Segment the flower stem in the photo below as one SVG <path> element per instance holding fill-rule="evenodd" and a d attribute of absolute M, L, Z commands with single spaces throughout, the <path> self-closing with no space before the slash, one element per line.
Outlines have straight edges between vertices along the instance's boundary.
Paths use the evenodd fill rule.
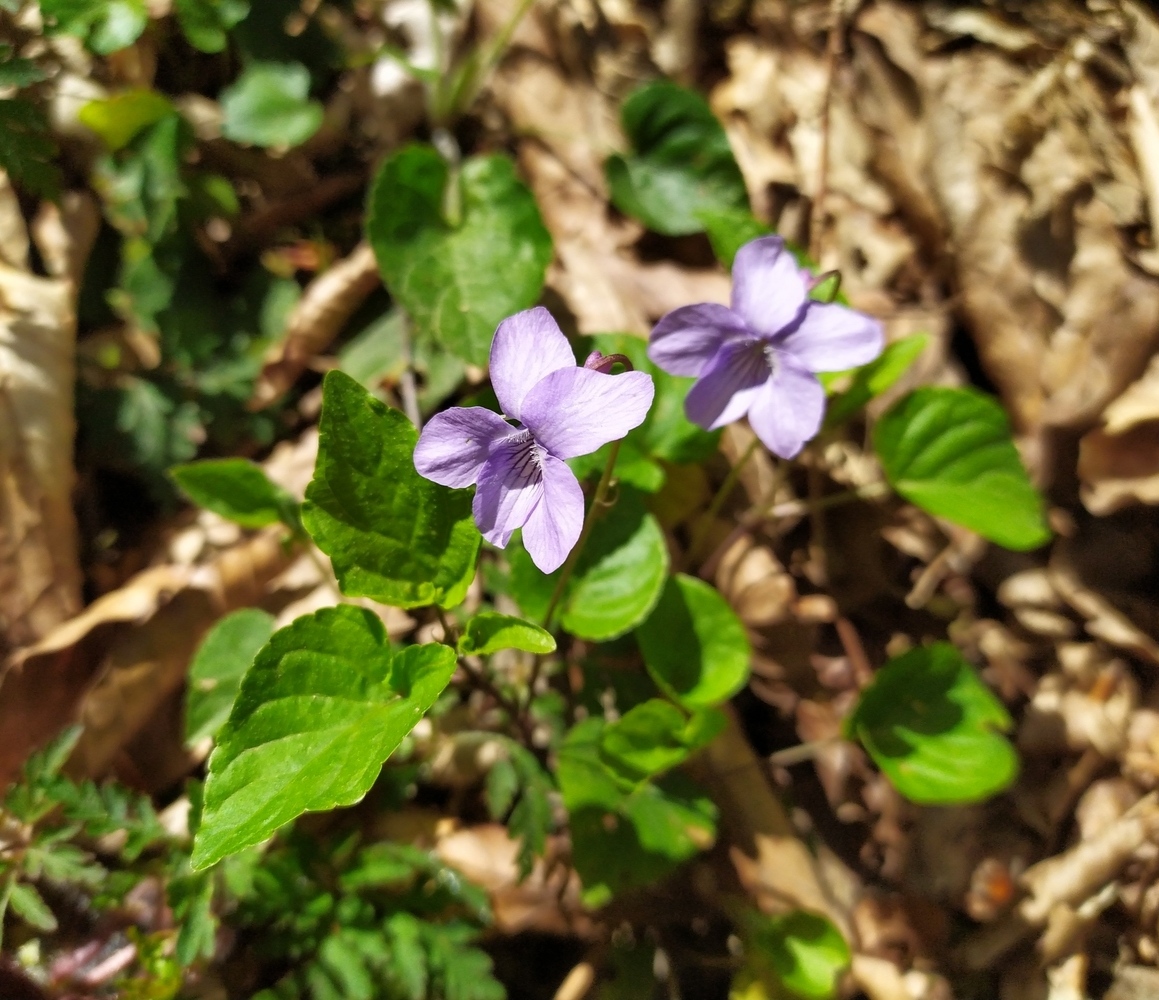
<path fill-rule="evenodd" d="M 622 443 L 621 439 L 612 442 L 607 462 L 598 484 L 578 540 L 564 564 L 542 622 L 542 628 L 549 629 L 553 618 L 578 559 L 583 550 L 595 523 L 610 505 L 605 499 L 612 483 L 614 468 Z M 533 682 L 537 677 L 538 669 L 533 675 Z"/>
<path fill-rule="evenodd" d="M 705 513 L 700 520 L 690 543 L 687 555 L 688 564 L 695 564 L 699 558 L 713 521 L 735 486 L 743 469 L 760 444 L 759 439 L 755 436 L 732 467 L 711 501 Z"/>

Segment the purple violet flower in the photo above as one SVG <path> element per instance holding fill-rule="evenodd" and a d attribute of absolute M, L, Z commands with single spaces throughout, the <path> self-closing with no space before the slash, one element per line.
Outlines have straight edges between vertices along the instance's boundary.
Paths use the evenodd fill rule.
<path fill-rule="evenodd" d="M 711 431 L 747 415 L 753 431 L 771 451 L 783 458 L 793 458 L 821 427 L 826 395 L 814 373 L 846 370 L 874 360 L 883 348 L 883 329 L 880 321 L 840 305 L 809 300 L 812 275 L 800 268 L 780 237 L 770 236 L 750 241 L 739 250 L 734 261 L 731 309 L 711 302 L 678 308 L 664 316 L 652 331 L 648 353 L 651 360 L 669 374 L 698 378 L 686 397 L 685 409 L 689 420 Z"/>
<path fill-rule="evenodd" d="M 621 437 L 644 420 L 654 396 L 652 377 L 640 371 L 615 376 L 577 365 L 569 343 L 545 307 L 537 307 L 506 318 L 497 329 L 490 353 L 490 379 L 507 419 L 482 407 L 458 407 L 436 414 L 424 428 L 414 452 L 415 469 L 427 479 L 455 489 L 477 484 L 473 505 L 474 518 L 484 538 L 503 549 L 516 529 L 523 527 L 523 543 L 536 566 L 546 574 L 560 567 L 579 539 L 584 517 L 584 498 L 579 482 L 564 460 L 589 453 Z"/>

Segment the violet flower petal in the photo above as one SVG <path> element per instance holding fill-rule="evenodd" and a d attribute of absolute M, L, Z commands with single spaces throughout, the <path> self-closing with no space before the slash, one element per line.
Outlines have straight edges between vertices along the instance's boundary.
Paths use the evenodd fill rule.
<path fill-rule="evenodd" d="M 798 454 L 806 442 L 815 436 L 820 428 L 824 412 L 825 396 L 824 390 L 813 374 L 793 356 L 779 352 L 775 358 L 773 375 L 757 392 L 748 414 L 749 422 L 753 430 L 770 451 L 786 460 Z"/>
<path fill-rule="evenodd" d="M 620 438 L 643 421 L 653 401 L 654 387 L 651 376 L 643 372 L 628 372 L 617 375 L 603 374 L 590 369 L 572 367 L 553 372 L 541 380 L 526 396 L 523 403 L 522 419 L 538 443 L 554 456 L 565 459 L 591 453 L 610 441 Z"/>
<path fill-rule="evenodd" d="M 753 331 L 770 337 L 793 323 L 807 299 L 808 289 L 804 274 L 780 237 L 770 236 L 754 240 L 741 247 L 735 258 L 732 271 L 732 310 L 740 316 Z"/>
<path fill-rule="evenodd" d="M 562 565 L 578 541 L 584 520 L 584 502 L 583 493 L 577 478 L 565 462 L 549 454 L 542 457 L 542 498 L 532 511 L 523 528 L 523 542 L 533 562 L 543 573 L 551 573 Z"/>
<path fill-rule="evenodd" d="M 881 353 L 884 340 L 883 326 L 878 320 L 841 305 L 809 302 L 799 323 L 777 345 L 778 349 L 790 353 L 812 372 L 831 372 L 842 371 L 868 363 Z"/>
<path fill-rule="evenodd" d="M 467 487 L 475 482 L 494 444 L 518 432 L 497 414 L 482 407 L 459 407 L 435 414 L 423 429 L 414 451 L 414 465 L 417 472 L 429 480 L 451 488 Z"/>
<path fill-rule="evenodd" d="M 541 465 L 542 452 L 527 431 L 511 435 L 497 444 L 480 470 L 472 510 L 477 527 L 487 541 L 501 548 L 506 547 L 514 531 L 524 525 L 543 496 Z"/>
<path fill-rule="evenodd" d="M 697 377 L 703 373 L 727 338 L 743 335 L 748 331 L 741 317 L 725 306 L 709 303 L 703 303 L 679 308 L 668 313 L 660 320 L 651 333 L 648 354 L 651 361 L 664 371 L 672 375 Z"/>
<path fill-rule="evenodd" d="M 536 307 L 516 314 L 502 321 L 497 328 L 490 352 L 490 376 L 493 387 L 506 416 L 522 421 L 521 411 L 524 398 L 535 385 L 551 372 L 576 365 L 575 357 L 566 338 L 547 309 Z"/>
<path fill-rule="evenodd" d="M 685 402 L 685 411 L 688 419 L 706 429 L 712 430 L 739 419 L 747 413 L 759 388 L 770 379 L 771 370 L 762 341 L 747 340 L 726 344 L 721 348 L 709 367 L 688 392 Z"/>

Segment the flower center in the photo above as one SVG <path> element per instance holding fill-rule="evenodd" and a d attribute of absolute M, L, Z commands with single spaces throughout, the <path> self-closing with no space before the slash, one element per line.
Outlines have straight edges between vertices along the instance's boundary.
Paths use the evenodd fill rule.
<path fill-rule="evenodd" d="M 535 482 L 541 475 L 543 450 L 533 437 L 529 429 L 518 430 L 508 441 L 511 452 L 511 468 L 514 478 L 521 483 Z"/>

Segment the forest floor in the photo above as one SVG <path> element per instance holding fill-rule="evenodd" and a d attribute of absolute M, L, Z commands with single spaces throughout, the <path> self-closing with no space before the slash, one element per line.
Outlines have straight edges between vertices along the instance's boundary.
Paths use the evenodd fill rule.
<path fill-rule="evenodd" d="M 183 711 L 188 664 L 206 631 L 229 611 L 259 606 L 282 624 L 340 599 L 317 554 L 287 549 L 273 528 L 252 532 L 180 501 L 164 470 L 199 455 L 250 457 L 299 499 L 315 468 L 321 373 L 342 367 L 409 414 L 479 390 L 483 369 L 424 356 L 382 318 L 391 304 L 361 229 L 367 190 L 379 161 L 408 140 L 431 140 L 449 156 L 505 151 L 532 192 L 555 248 L 541 299 L 569 334 L 647 334 L 660 315 L 689 302 L 728 302 L 729 281 L 706 235 L 661 236 L 612 206 L 604 162 L 626 146 L 619 106 L 640 83 L 662 76 L 702 93 L 727 134 L 755 216 L 839 274 L 850 305 L 884 320 L 889 341 L 924 333 L 927 345 L 908 372 L 867 410 L 869 422 L 915 385 L 973 385 L 1001 399 L 1029 474 L 1048 500 L 1051 544 L 1014 554 L 897 500 L 864 499 L 827 509 L 816 500 L 880 479 L 864 429 L 823 438 L 807 452 L 808 475 L 784 481 L 741 426 L 726 429 L 716 454 L 658 502 L 715 554 L 702 571 L 743 621 L 753 648 L 751 683 L 732 700 L 730 729 L 691 767 L 722 813 L 717 844 L 665 880 L 593 910 L 582 905 L 561 829 L 529 879 L 520 882 L 513 844 L 483 806 L 479 755 L 454 733 L 481 724 L 487 698 L 464 694 L 461 718 L 416 729 L 417 795 L 359 819 L 380 837 L 423 846 L 485 889 L 494 922 L 480 940 L 511 998 L 722 997 L 729 993 L 729 910 L 740 899 L 772 911 L 784 898 L 824 913 L 852 945 L 840 995 L 878 1000 L 1138 1000 L 1159 996 L 1159 465 L 1159 257 L 1151 221 L 1159 216 L 1159 22 L 1146 4 L 1125 0 L 953 3 L 892 0 L 537 0 L 505 39 L 517 2 L 255 3 L 242 48 L 309 67 L 321 125 L 291 148 L 223 138 L 220 88 L 237 74 L 233 56 L 198 53 L 177 36 L 168 3 L 150 4 L 151 27 L 132 44 L 101 56 L 66 34 L 43 39 L 27 12 L 0 11 L 21 54 L 52 68 L 37 94 L 52 129 L 61 198 L 26 182 L 0 192 L 0 611 L 6 667 L 0 678 L 0 784 L 16 781 L 26 756 L 76 719 L 81 727 L 66 770 L 73 778 L 110 778 L 149 797 L 163 818 L 189 806 L 183 782 L 202 772 L 209 743 L 186 744 Z M 1011 712 L 1021 773 L 1007 791 L 976 805 L 937 807 L 907 803 L 840 726 L 874 669 L 909 646 L 950 638 Z M 110 996 L 100 965 L 128 941 L 142 963 L 148 934 L 172 925 L 172 913 L 138 898 L 119 924 L 61 920 L 58 943 L 9 926 L 0 990 L 4 997 Z M 184 161 L 211 175 L 176 208 L 165 200 L 164 143 L 139 157 L 146 196 L 117 200 L 125 183 L 76 114 L 83 102 L 145 88 L 163 94 L 193 126 Z M 173 286 L 160 306 L 116 264 L 132 224 L 148 229 L 171 210 L 189 244 L 157 255 Z M 204 997 L 246 996 L 261 983 L 251 941 L 218 936 L 216 963 L 184 986 Z M 438 628 L 428 615 L 387 608 L 386 629 L 397 640 Z M 616 979 L 610 954 L 635 942 L 648 958 Z M 472 56 L 467 99 L 447 86 L 448 68 Z M 717 511 L 707 501 L 744 454 L 736 488 Z M 780 518 L 754 523 L 744 513 L 772 498 Z M 418 80 L 387 49 L 429 73 Z"/>

